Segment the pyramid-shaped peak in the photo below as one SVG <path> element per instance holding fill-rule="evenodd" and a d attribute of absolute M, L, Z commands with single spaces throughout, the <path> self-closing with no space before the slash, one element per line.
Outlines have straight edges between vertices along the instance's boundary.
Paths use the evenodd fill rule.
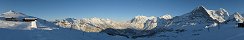
<path fill-rule="evenodd" d="M 200 8 L 206 8 L 202 5 L 199 5 L 201 6 L 197 6 Z"/>
<path fill-rule="evenodd" d="M 203 6 L 202 5 L 197 7 L 191 12 L 200 12 L 198 11 L 203 12 L 207 12 L 207 9 Z"/>
<path fill-rule="evenodd" d="M 202 10 L 207 10 L 204 6 L 200 5 L 202 6 L 198 6 L 197 9 Z"/>
<path fill-rule="evenodd" d="M 193 14 L 197 14 L 196 13 L 198 14 L 199 12 L 208 14 L 208 10 L 203 6 L 201 6 L 203 5 L 199 6 L 192 11 Z"/>

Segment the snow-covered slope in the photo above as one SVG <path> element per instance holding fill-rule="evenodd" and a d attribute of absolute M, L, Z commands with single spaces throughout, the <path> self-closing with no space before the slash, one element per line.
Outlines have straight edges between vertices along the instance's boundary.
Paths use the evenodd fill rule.
<path fill-rule="evenodd" d="M 26 22 L 22 21 L 22 19 L 27 18 L 37 18 L 35 17 L 26 15 L 22 13 L 10 10 L 10 11 L 3 13 L 0 15 L 0 20 L 1 24 L 0 22 L 0 28 L 6 28 L 13 29 L 26 30 L 30 30 L 34 28 L 31 28 L 31 25 L 33 25 L 33 22 Z M 41 29 L 45 27 L 49 29 L 50 28 L 48 27 L 53 28 L 58 26 L 54 25 L 54 23 L 48 21 L 38 18 L 35 25 L 39 25 L 37 26 L 39 30 L 39 27 Z M 17 20 L 15 21 L 8 21 L 4 19 L 6 18 L 14 18 Z"/>
<path fill-rule="evenodd" d="M 16 30 L 4 29 L 0 29 L 1 36 L 0 37 L 1 40 L 122 40 L 120 39 L 127 40 L 131 40 L 125 37 L 119 36 L 111 36 L 104 33 L 99 33 L 89 32 L 85 32 L 77 30 L 71 29 L 67 29 L 59 28 L 61 29 L 50 30 L 52 31 L 48 30 Z"/>

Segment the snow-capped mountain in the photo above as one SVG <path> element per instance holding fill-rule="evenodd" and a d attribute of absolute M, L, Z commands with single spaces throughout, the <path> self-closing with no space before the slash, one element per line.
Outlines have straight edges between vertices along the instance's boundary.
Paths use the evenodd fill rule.
<path fill-rule="evenodd" d="M 95 18 L 85 18 L 81 19 L 67 18 L 63 20 L 58 20 L 56 21 L 56 25 L 60 25 L 58 26 L 66 28 L 71 28 L 84 31 L 87 32 L 99 32 L 104 29 L 110 28 L 119 29 L 125 29 L 130 27 L 130 24 L 126 23 L 122 23 L 113 21 L 109 19 L 104 19 L 93 17 Z"/>
<path fill-rule="evenodd" d="M 130 22 L 133 26 L 134 24 L 134 26 L 136 29 L 145 30 L 143 29 L 147 30 L 150 30 L 156 27 L 157 25 L 157 21 L 158 17 L 153 16 L 149 17 L 145 16 L 137 16 L 133 18 Z"/>
<path fill-rule="evenodd" d="M 29 16 L 19 12 L 16 12 L 11 10 L 7 12 L 1 14 L 1 17 L 16 17 L 20 18 L 27 17 L 31 17 Z"/>
<path fill-rule="evenodd" d="M 171 15 L 167 14 L 159 17 L 161 18 L 159 19 L 163 19 L 168 20 L 173 18 Z"/>
<path fill-rule="evenodd" d="M 70 27 L 74 27 L 73 30 L 74 29 L 80 28 L 77 30 L 82 30 L 87 32 L 89 30 L 90 30 L 89 32 L 102 32 L 106 33 L 110 35 L 117 35 L 124 36 L 128 38 L 137 38 L 143 36 L 159 35 L 154 33 L 163 33 L 164 35 L 164 32 L 174 33 L 174 32 L 178 33 L 182 32 L 187 31 L 187 33 L 193 33 L 189 31 L 194 31 L 195 33 L 197 29 L 198 30 L 197 32 L 207 31 L 206 30 L 206 29 L 215 28 L 219 28 L 219 26 L 225 25 L 229 25 L 231 24 L 232 26 L 237 25 L 231 23 L 223 24 L 225 23 L 231 19 L 232 19 L 231 17 L 235 18 L 236 19 L 242 19 L 241 15 L 237 14 L 236 16 L 232 15 L 230 17 L 228 13 L 225 9 L 221 8 L 218 10 L 210 10 L 202 6 L 199 6 L 196 8 L 191 12 L 184 14 L 180 16 L 178 16 L 172 17 L 171 15 L 167 14 L 159 17 L 151 16 L 136 16 L 131 20 L 128 21 L 130 22 L 118 22 L 106 19 L 96 18 L 94 18 L 86 19 L 87 18 L 81 19 L 76 20 L 78 19 L 67 18 L 70 20 L 72 19 L 73 21 L 68 21 L 67 19 L 56 22 L 61 26 L 65 26 L 65 25 Z M 236 21 L 241 21 L 239 20 L 233 20 Z M 88 28 L 83 28 L 85 27 L 90 27 Z M 77 26 L 78 25 L 83 25 L 81 26 Z M 173 35 L 171 34 L 166 34 L 169 35 Z M 76 25 L 75 28 L 74 26 L 75 25 Z M 95 30 L 97 31 L 92 31 Z M 119 24 L 121 25 L 118 25 Z M 84 30 L 85 29 L 87 30 Z"/>
<path fill-rule="evenodd" d="M 240 13 L 238 12 L 236 12 L 230 16 L 228 20 L 228 21 L 225 22 L 231 22 L 234 23 L 232 22 L 237 23 L 242 23 L 244 20 L 244 19 Z"/>
<path fill-rule="evenodd" d="M 97 17 L 93 18 L 85 18 L 81 19 L 67 18 L 63 20 L 57 20 L 57 23 L 55 24 L 62 26 L 60 27 L 69 28 L 75 27 L 77 28 L 73 28 L 75 29 L 84 30 L 81 28 L 85 27 L 89 27 L 101 30 L 104 29 L 110 28 L 119 29 L 124 29 L 128 28 L 140 30 L 149 30 L 154 28 L 158 25 L 157 24 L 158 17 L 150 16 L 152 17 L 141 16 L 137 16 L 134 18 L 129 22 L 118 22 L 107 19 L 95 18 Z"/>
<path fill-rule="evenodd" d="M 212 10 L 206 9 L 206 8 L 202 6 L 199 6 L 196 8 L 191 12 L 184 14 L 180 16 L 177 16 L 172 19 L 172 24 L 169 25 L 175 26 L 172 28 L 178 28 L 176 29 L 181 28 L 179 29 L 183 28 L 184 29 L 185 27 L 189 27 L 190 25 L 190 28 L 194 28 L 195 26 L 199 26 L 194 29 L 198 28 L 202 29 L 200 28 L 206 28 L 214 26 L 214 25 L 217 26 L 217 24 L 224 22 L 229 18 L 229 16 L 228 12 L 224 9 L 220 8 L 219 10 Z"/>
<path fill-rule="evenodd" d="M 237 21 L 239 22 L 237 23 L 241 23 L 244 22 L 244 18 L 242 17 L 243 16 L 238 13 L 240 12 L 237 12 L 232 15 L 234 15 L 234 19 Z"/>
<path fill-rule="evenodd" d="M 202 6 L 198 6 L 190 12 L 179 16 L 174 16 L 174 17 L 168 14 L 159 17 L 153 16 L 136 16 L 130 20 L 126 22 L 119 22 L 108 19 L 98 18 L 97 17 L 91 18 L 83 18 L 79 19 L 75 18 L 70 18 L 60 19 L 53 22 L 44 20 L 44 19 L 39 18 L 27 15 L 19 12 L 13 11 L 6 12 L 0 15 L 0 33 L 3 33 L 3 35 L 0 34 L 0 39 L 6 40 L 10 40 L 13 38 L 9 37 L 4 37 L 10 35 L 14 37 L 20 37 L 17 35 L 12 35 L 16 32 L 20 33 L 21 35 L 19 36 L 29 36 L 26 38 L 22 37 L 19 39 L 28 40 L 122 40 L 120 39 L 129 40 L 239 40 L 243 39 L 244 35 L 243 28 L 239 28 L 237 27 L 237 23 L 243 23 L 244 19 L 241 14 L 237 12 L 231 15 L 230 16 L 226 9 L 221 8 L 217 10 L 210 10 Z M 23 21 L 23 18 L 37 18 L 36 22 L 37 26 L 37 28 L 29 28 L 33 23 L 34 22 Z M 6 20 L 6 18 L 16 18 L 21 21 Z M 20 30 L 8 30 L 10 29 L 22 29 Z M 8 31 L 7 33 L 1 31 Z M 47 30 L 51 30 L 52 31 L 47 31 Z M 27 30 L 29 31 L 25 31 L 25 29 Z M 12 39 L 15 40 L 17 39 Z"/>
<path fill-rule="evenodd" d="M 171 24 L 173 17 L 171 15 L 167 14 L 166 15 L 160 16 L 158 20 L 157 21 L 157 28 L 162 28 L 166 26 L 169 26 Z"/>

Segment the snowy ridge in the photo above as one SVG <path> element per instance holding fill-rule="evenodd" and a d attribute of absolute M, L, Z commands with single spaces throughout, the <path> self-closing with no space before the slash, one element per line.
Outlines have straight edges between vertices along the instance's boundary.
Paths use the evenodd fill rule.
<path fill-rule="evenodd" d="M 20 17 L 20 18 L 24 17 L 28 17 L 28 16 L 22 13 L 18 12 L 16 12 L 11 10 L 9 11 L 2 14 L 1 13 L 1 17 Z"/>

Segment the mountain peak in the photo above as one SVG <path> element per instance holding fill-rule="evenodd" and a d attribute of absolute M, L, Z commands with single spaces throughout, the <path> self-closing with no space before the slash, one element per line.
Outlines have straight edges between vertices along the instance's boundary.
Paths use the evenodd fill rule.
<path fill-rule="evenodd" d="M 200 5 L 202 6 L 199 6 L 192 11 L 193 14 L 200 13 L 198 12 L 204 13 L 208 13 L 208 8 L 207 10 L 204 6 Z M 201 15 L 202 15 L 202 14 L 201 13 Z"/>
<path fill-rule="evenodd" d="M 160 16 L 160 19 L 162 19 L 162 18 L 168 20 L 168 19 L 172 19 L 173 17 L 171 15 L 167 14 L 166 15 Z"/>
<path fill-rule="evenodd" d="M 219 10 L 220 14 L 222 14 L 226 16 L 229 16 L 228 10 L 227 12 L 224 8 L 220 8 Z"/>
<path fill-rule="evenodd" d="M 198 8 L 207 9 L 202 5 L 200 6 L 198 6 Z"/>
<path fill-rule="evenodd" d="M 242 14 L 241 16 L 239 12 L 235 12 L 233 15 L 232 14 L 230 18 L 235 20 L 236 22 L 241 23 L 244 21 L 244 17 L 243 19 Z"/>
<path fill-rule="evenodd" d="M 7 12 L 1 14 L 2 17 L 17 17 L 15 18 L 23 17 L 27 17 L 29 16 L 22 13 L 11 10 Z"/>
<path fill-rule="evenodd" d="M 8 12 L 16 12 L 12 10 L 11 10 Z"/>
<path fill-rule="evenodd" d="M 201 10 L 207 10 L 204 6 L 200 5 L 202 6 L 199 6 L 195 9 L 198 10 L 196 9 Z"/>
<path fill-rule="evenodd" d="M 14 13 L 18 13 L 12 10 L 10 10 L 2 14 L 7 14 Z"/>
<path fill-rule="evenodd" d="M 242 15 L 238 12 L 236 12 L 232 15 L 235 17 L 241 17 L 242 19 Z"/>
<path fill-rule="evenodd" d="M 221 23 L 222 22 L 224 22 L 227 18 L 228 20 L 229 14 L 228 13 L 225 9 L 221 8 L 218 10 L 209 10 L 203 6 L 199 6 L 196 8 L 191 12 L 188 14 L 184 14 L 188 17 L 196 17 L 205 18 L 205 19 L 208 18 L 208 19 L 211 18 L 209 19 L 214 20 Z M 200 18 L 196 18 L 198 19 Z"/>

